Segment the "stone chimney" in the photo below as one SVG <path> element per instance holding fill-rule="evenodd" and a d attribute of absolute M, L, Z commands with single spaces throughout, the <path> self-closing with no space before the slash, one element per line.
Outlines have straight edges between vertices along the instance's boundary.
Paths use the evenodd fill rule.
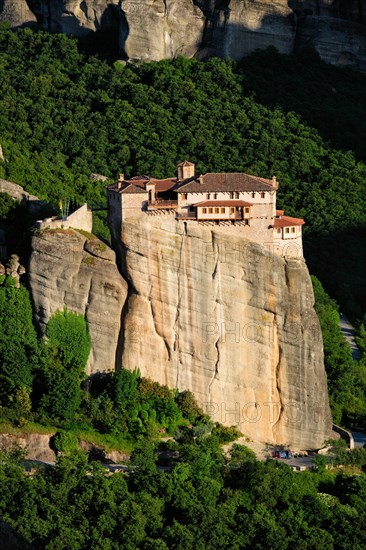
<path fill-rule="evenodd" d="M 178 164 L 178 181 L 181 181 L 195 176 L 195 164 L 188 161 L 184 161 L 184 162 Z"/>
<path fill-rule="evenodd" d="M 278 188 L 278 183 L 275 175 L 274 177 L 273 175 L 272 180 L 272 185 L 273 189 L 277 190 Z"/>
<path fill-rule="evenodd" d="M 119 175 L 119 179 L 117 183 L 117 189 L 121 189 L 123 181 L 124 181 L 124 173 L 120 173 Z"/>
<path fill-rule="evenodd" d="M 203 184 L 204 180 L 203 182 L 203 177 L 202 173 L 199 177 L 199 183 L 202 184 Z"/>

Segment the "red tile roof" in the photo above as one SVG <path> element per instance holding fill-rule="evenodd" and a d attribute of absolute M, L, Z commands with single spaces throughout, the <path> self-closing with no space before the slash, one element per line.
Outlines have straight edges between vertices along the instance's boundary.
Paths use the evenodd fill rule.
<path fill-rule="evenodd" d="M 135 187 L 141 188 L 141 192 L 146 192 L 146 186 L 150 184 L 155 185 L 155 192 L 163 192 L 168 190 L 174 187 L 177 182 L 177 178 L 169 178 L 160 180 L 146 176 L 137 176 L 128 180 L 124 180 L 122 183 L 118 182 L 108 186 L 108 189 L 122 193 L 136 193 Z M 118 189 L 118 183 L 120 183 L 120 187 Z"/>
<path fill-rule="evenodd" d="M 146 193 L 146 191 L 143 186 L 139 185 L 135 182 L 133 183 L 135 184 L 129 183 L 126 184 L 128 185 L 122 185 L 122 187 L 118 190 L 117 188 L 117 192 L 124 194 Z"/>
<path fill-rule="evenodd" d="M 223 207 L 231 206 L 240 207 L 248 207 L 253 206 L 253 203 L 245 202 L 247 201 L 237 200 L 208 200 L 210 201 L 205 201 L 197 203 L 192 206 L 197 207 L 212 207 L 210 206 Z"/>
<path fill-rule="evenodd" d="M 178 193 L 201 193 L 206 192 L 255 191 L 273 191 L 272 180 L 269 180 L 242 173 L 208 173 L 202 176 L 193 178 L 188 184 L 186 180 L 177 190 Z"/>
<path fill-rule="evenodd" d="M 283 216 L 284 214 L 284 210 L 276 210 L 276 216 Z"/>
<path fill-rule="evenodd" d="M 274 221 L 273 227 L 275 228 L 279 228 L 296 226 L 300 226 L 306 223 L 305 222 L 305 221 L 301 219 L 285 216 L 280 217 L 282 218 L 276 218 Z"/>
<path fill-rule="evenodd" d="M 175 186 L 177 182 L 177 178 L 167 178 L 162 180 L 154 179 L 156 178 L 151 178 L 150 182 L 147 182 L 155 185 L 155 191 L 158 192 L 163 192 L 169 190 Z"/>

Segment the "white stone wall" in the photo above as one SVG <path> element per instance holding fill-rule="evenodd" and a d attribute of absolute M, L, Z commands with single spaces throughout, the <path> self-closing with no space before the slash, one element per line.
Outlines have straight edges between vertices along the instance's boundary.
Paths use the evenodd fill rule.
<path fill-rule="evenodd" d="M 144 213 L 144 208 L 148 202 L 148 191 L 143 193 L 129 194 L 122 194 L 121 197 L 122 221 L 129 218 L 139 218 L 143 217 Z"/>
<path fill-rule="evenodd" d="M 47 229 L 57 229 L 59 228 L 64 229 L 71 228 L 76 229 L 80 229 L 92 233 L 92 211 L 88 209 L 87 204 L 85 204 L 77 210 L 66 218 L 49 218 L 45 220 L 37 222 L 37 227 L 42 230 Z"/>
<path fill-rule="evenodd" d="M 273 249 L 275 253 L 285 257 L 298 258 L 303 257 L 303 251 L 301 230 L 301 226 L 299 226 L 300 232 L 295 237 L 289 238 L 279 238 L 277 233 L 274 232 L 273 244 L 274 248 Z"/>

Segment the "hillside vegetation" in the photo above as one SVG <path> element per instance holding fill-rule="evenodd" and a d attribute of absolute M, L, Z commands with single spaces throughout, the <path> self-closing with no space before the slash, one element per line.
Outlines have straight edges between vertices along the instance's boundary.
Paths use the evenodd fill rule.
<path fill-rule="evenodd" d="M 224 455 L 220 445 L 238 436 L 235 429 L 214 425 L 201 412 L 190 393 L 174 391 L 141 377 L 139 371 L 101 374 L 85 384 L 85 366 L 91 345 L 85 319 L 66 310 L 55 313 L 46 328 L 47 340 L 40 340 L 33 325 L 30 295 L 24 286 L 15 290 L 10 277 L 0 280 L 0 421 L 25 429 L 36 423 L 59 429 L 54 441 L 58 456 L 57 466 L 26 474 L 19 450 L 0 453 L 0 517 L 20 537 L 18 547 L 57 549 L 140 549 L 270 548 L 274 549 L 363 548 L 365 543 L 366 497 L 366 451 L 361 448 L 349 453 L 341 449 L 332 464 L 344 464 L 349 470 L 325 470 L 328 457 L 317 457 L 318 472 L 295 474 L 286 466 L 273 461 L 258 462 L 250 449 L 234 444 L 230 457 Z M 105 205 L 104 184 L 89 180 L 91 171 L 113 178 L 122 170 L 128 176 L 148 172 L 161 177 L 174 174 L 177 162 L 187 158 L 197 163 L 198 171 L 245 171 L 266 177 L 276 174 L 281 184 L 277 205 L 306 219 L 306 253 L 312 267 L 355 317 L 361 318 L 366 309 L 364 277 L 366 201 L 364 190 L 366 171 L 362 148 L 365 76 L 354 76 L 352 88 L 345 84 L 351 73 L 319 65 L 318 59 L 291 59 L 268 52 L 238 65 L 214 59 L 206 63 L 183 59 L 131 67 L 118 63 L 112 65 L 79 52 L 77 41 L 64 36 L 24 30 L 13 32 L 0 26 L 0 140 L 6 160 L 0 163 L 0 177 L 14 181 L 57 207 L 59 199 Z M 366 426 L 366 329 L 362 324 L 358 341 L 364 356 L 356 364 L 338 328 L 338 307 L 314 277 L 316 308 L 321 322 L 332 409 L 336 422 Z M 77 437 L 83 436 L 113 448 L 133 449 L 128 475 L 118 473 L 110 477 L 100 464 L 88 465 L 86 454 L 77 448 Z M 0 223 L 18 228 L 19 237 L 10 243 L 12 252 L 24 238 L 24 210 L 0 195 Z M 168 473 L 157 467 L 159 449 L 170 457 Z M 335 101 L 322 108 L 329 86 L 335 86 Z M 314 89 L 314 102 L 303 91 L 306 78 Z M 175 437 L 157 448 L 161 434 Z M 8 547 L 1 539 L 4 526 L 0 521 L 0 546 Z M 99 219 L 97 229 L 103 232 L 103 218 Z"/>
<path fill-rule="evenodd" d="M 186 159 L 196 162 L 198 171 L 244 171 L 265 177 L 277 176 L 280 182 L 277 205 L 289 214 L 305 217 L 305 250 L 310 266 L 354 318 L 361 318 L 366 310 L 365 285 L 358 284 L 366 269 L 366 253 L 362 230 L 366 221 L 365 165 L 356 159 L 364 158 L 363 148 L 366 76 L 330 67 L 313 56 L 298 58 L 281 56 L 272 51 L 257 54 L 238 65 L 215 58 L 205 63 L 181 58 L 133 67 L 117 62 L 113 64 L 80 53 L 77 41 L 66 36 L 25 30 L 13 32 L 3 25 L 0 29 L 0 139 L 7 162 L 0 162 L 0 175 L 22 185 L 29 191 L 49 200 L 56 208 L 61 198 L 70 199 L 74 204 L 89 201 L 92 205 L 105 206 L 104 184 L 89 180 L 89 173 L 96 172 L 114 179 L 121 170 L 128 176 L 147 173 L 160 177 L 176 174 L 176 162 Z M 95 227 L 103 237 L 103 213 Z M 350 258 L 352 262 L 351 270 L 343 268 Z M 332 245 L 335 241 L 338 247 L 334 254 Z M 361 249 L 360 261 L 354 259 Z"/>
<path fill-rule="evenodd" d="M 311 231 L 331 230 L 361 226 L 365 221 L 366 215 L 364 187 L 366 167 L 356 161 L 352 153 L 333 149 L 296 113 L 265 107 L 248 95 L 250 89 L 241 69 L 229 62 L 213 59 L 205 63 L 184 59 L 145 64 L 138 68 L 128 67 L 118 62 L 112 66 L 93 57 L 86 58 L 78 51 L 77 42 L 68 37 L 24 30 L 15 33 L 3 28 L 0 33 L 0 136 L 7 162 L 1 165 L 2 175 L 24 186 L 38 195 L 56 201 L 63 196 L 80 201 L 85 199 L 100 201 L 103 194 L 103 186 L 89 181 L 87 177 L 93 171 L 114 178 L 122 169 L 127 176 L 143 173 L 151 173 L 158 177 L 175 174 L 177 161 L 188 158 L 196 163 L 198 171 L 246 171 L 266 177 L 276 174 L 280 182 L 279 205 L 287 208 L 289 212 L 304 216 Z"/>

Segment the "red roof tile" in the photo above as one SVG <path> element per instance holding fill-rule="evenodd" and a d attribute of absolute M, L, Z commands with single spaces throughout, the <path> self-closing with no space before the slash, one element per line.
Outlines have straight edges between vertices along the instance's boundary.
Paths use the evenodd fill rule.
<path fill-rule="evenodd" d="M 279 228 L 296 226 L 300 226 L 306 223 L 305 222 L 305 221 L 301 219 L 285 216 L 281 217 L 283 218 L 276 218 L 274 221 L 273 227 L 275 228 Z"/>
<path fill-rule="evenodd" d="M 135 184 L 137 183 L 132 184 L 133 183 L 122 186 L 122 188 L 118 190 L 117 191 L 122 194 L 129 194 L 134 193 L 132 194 L 139 193 L 146 193 L 146 190 L 142 186 Z"/>
<path fill-rule="evenodd" d="M 177 178 L 168 178 L 161 180 L 151 178 L 150 182 L 147 182 L 155 185 L 155 191 L 158 192 L 163 192 L 171 189 L 175 186 L 177 182 Z"/>
<path fill-rule="evenodd" d="M 198 207 L 212 207 L 210 206 L 223 207 L 231 206 L 240 207 L 248 207 L 253 206 L 253 203 L 245 202 L 247 201 L 235 200 L 208 200 L 210 201 L 205 201 L 194 204 L 193 206 Z"/>
<path fill-rule="evenodd" d="M 186 180 L 177 190 L 178 194 L 182 192 L 187 193 L 219 192 L 242 191 L 273 191 L 272 180 L 269 180 L 242 173 L 208 173 L 200 177 L 195 177 L 188 184 Z"/>

